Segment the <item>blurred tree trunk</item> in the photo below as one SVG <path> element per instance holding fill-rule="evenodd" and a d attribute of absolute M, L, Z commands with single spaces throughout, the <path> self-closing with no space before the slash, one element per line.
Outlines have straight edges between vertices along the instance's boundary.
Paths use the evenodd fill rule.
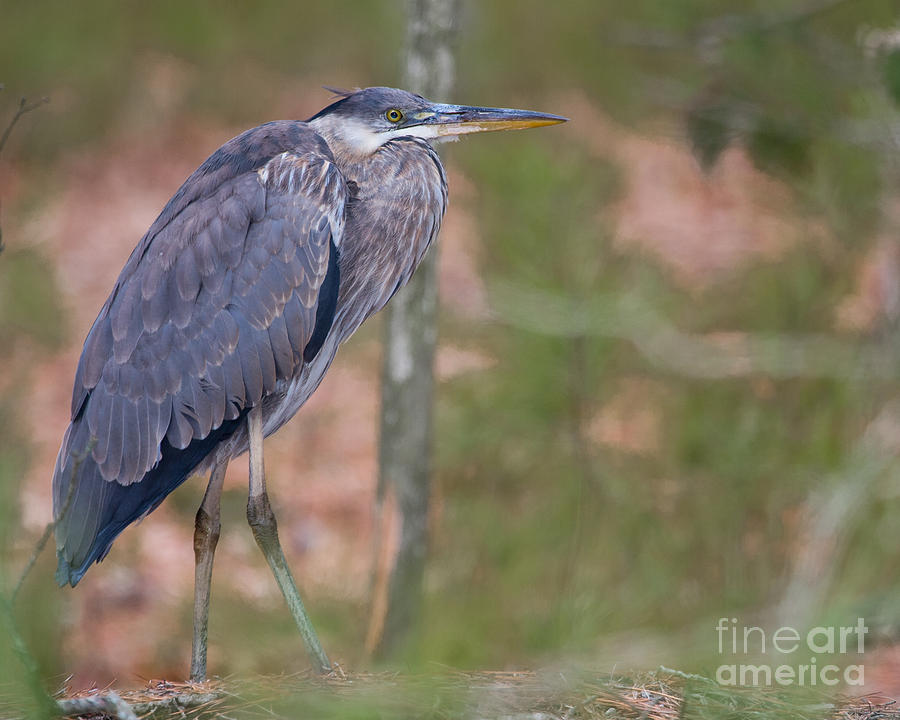
<path fill-rule="evenodd" d="M 390 524 L 395 524 L 396 548 L 392 563 L 377 563 L 372 616 L 368 644 L 376 656 L 385 657 L 397 652 L 414 628 L 420 611 L 427 544 L 427 524 L 429 503 L 433 381 L 433 367 L 437 330 L 437 247 L 432 248 L 411 280 L 387 305 L 384 367 L 383 366 L 377 520 L 381 520 L 382 542 L 385 546 Z M 449 99 L 454 74 L 453 43 L 460 0 L 409 0 L 404 88 L 436 100 Z M 391 496 L 392 517 L 382 518 L 386 494 Z"/>

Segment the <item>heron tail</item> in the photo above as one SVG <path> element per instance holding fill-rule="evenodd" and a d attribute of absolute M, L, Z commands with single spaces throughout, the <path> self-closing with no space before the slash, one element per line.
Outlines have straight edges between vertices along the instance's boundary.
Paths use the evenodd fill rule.
<path fill-rule="evenodd" d="M 86 421 L 76 417 L 66 432 L 56 463 L 53 480 L 53 502 L 58 563 L 56 579 L 59 585 L 77 585 L 92 563 L 101 561 L 108 553 L 114 540 L 127 526 L 151 512 L 173 491 L 184 482 L 218 444 L 232 435 L 244 420 L 245 410 L 235 419 L 225 421 L 205 438 L 195 439 L 184 449 L 174 448 L 164 439 L 159 462 L 138 481 L 128 485 L 105 480 L 92 456 L 93 443 Z"/>

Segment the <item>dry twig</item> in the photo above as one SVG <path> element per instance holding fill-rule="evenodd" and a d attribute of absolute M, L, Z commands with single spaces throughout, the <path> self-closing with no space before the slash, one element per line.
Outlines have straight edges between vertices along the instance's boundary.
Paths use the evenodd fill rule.
<path fill-rule="evenodd" d="M 22 116 L 32 111 L 49 102 L 49 97 L 43 97 L 33 103 L 28 103 L 26 98 L 22 97 L 19 102 L 18 109 L 5 129 L 0 137 L 0 154 L 4 148 L 13 128 Z M 4 247 L 2 240 L 2 227 L 0 227 L 0 253 Z M 4 90 L 4 86 L 0 84 L 0 91 Z"/>
<path fill-rule="evenodd" d="M 220 716 L 216 711 L 228 695 L 218 685 L 210 683 L 177 683 L 155 680 L 148 683 L 147 687 L 137 691 L 123 692 L 121 695 L 107 688 L 76 693 L 57 702 L 60 714 L 65 717 L 81 718 L 85 716 L 123 720 L 139 717 L 143 720 L 176 717 L 182 719 L 209 715 Z"/>
<path fill-rule="evenodd" d="M 94 716 L 98 715 L 113 718 L 117 720 L 138 720 L 138 716 L 129 704 L 122 699 L 114 690 L 104 694 L 58 701 L 60 713 L 64 716 Z"/>

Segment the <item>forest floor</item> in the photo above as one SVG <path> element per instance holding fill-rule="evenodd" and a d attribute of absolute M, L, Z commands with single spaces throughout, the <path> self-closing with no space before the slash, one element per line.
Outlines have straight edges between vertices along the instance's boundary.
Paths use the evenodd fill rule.
<path fill-rule="evenodd" d="M 151 681 L 146 688 L 113 696 L 118 709 L 106 700 L 111 688 L 80 693 L 60 699 L 70 718 L 127 718 L 130 710 L 139 718 L 319 718 L 406 717 L 443 719 L 462 718 L 494 718 L 506 720 L 565 720 L 637 718 L 641 720 L 719 719 L 878 720 L 900 719 L 900 709 L 891 701 L 876 696 L 852 697 L 830 697 L 818 692 L 795 693 L 769 689 L 724 687 L 703 676 L 664 669 L 635 677 L 521 672 L 456 672 L 445 670 L 435 676 L 409 675 L 393 673 L 346 674 L 340 671 L 324 678 L 306 674 L 292 676 L 258 678 L 252 681 L 220 680 L 202 684 L 187 684 Z M 98 708 L 106 704 L 106 712 L 85 709 L 92 703 Z"/>

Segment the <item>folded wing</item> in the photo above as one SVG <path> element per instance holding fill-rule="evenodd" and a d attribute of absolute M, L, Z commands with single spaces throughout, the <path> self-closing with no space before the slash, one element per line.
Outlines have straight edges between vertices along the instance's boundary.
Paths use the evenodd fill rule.
<path fill-rule="evenodd" d="M 346 184 L 323 141 L 302 123 L 270 123 L 231 140 L 190 177 L 133 253 L 88 335 L 76 374 L 71 421 L 58 456 L 53 482 L 60 583 L 76 583 L 93 561 L 102 559 L 120 530 L 156 507 L 224 439 L 235 432 L 247 410 L 299 372 L 312 338 L 330 324 L 337 280 L 337 257 L 343 225 Z M 63 518 L 58 517 L 68 497 L 69 506 Z"/>

